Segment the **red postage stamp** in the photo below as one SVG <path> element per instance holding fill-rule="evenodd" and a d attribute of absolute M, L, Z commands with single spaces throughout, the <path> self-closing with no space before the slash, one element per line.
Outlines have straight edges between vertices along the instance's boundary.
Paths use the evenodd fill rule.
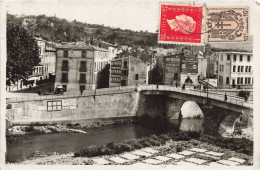
<path fill-rule="evenodd" d="M 201 45 L 204 43 L 203 30 L 204 11 L 203 6 L 192 6 L 176 5 L 164 3 L 160 3 L 160 17 L 159 30 L 158 41 L 159 43 L 172 44 L 186 44 Z"/>

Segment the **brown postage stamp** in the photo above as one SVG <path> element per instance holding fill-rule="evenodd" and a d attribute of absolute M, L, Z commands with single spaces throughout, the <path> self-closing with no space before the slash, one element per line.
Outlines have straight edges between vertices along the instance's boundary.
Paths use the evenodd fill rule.
<path fill-rule="evenodd" d="M 209 43 L 212 42 L 217 43 L 230 42 L 234 43 L 235 42 L 248 42 L 249 34 L 249 11 L 248 7 L 241 7 L 231 8 L 216 7 L 212 8 L 208 8 L 207 11 L 207 17 L 208 39 L 207 39 Z"/>

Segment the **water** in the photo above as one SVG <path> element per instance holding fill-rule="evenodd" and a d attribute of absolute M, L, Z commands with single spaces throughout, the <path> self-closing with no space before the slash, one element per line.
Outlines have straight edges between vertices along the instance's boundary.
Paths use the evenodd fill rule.
<path fill-rule="evenodd" d="M 98 145 L 107 143 L 112 142 L 120 142 L 126 140 L 139 138 L 144 136 L 148 136 L 152 134 L 158 134 L 172 130 L 187 130 L 201 132 L 201 133 L 216 134 L 216 128 L 214 128 L 214 121 L 207 120 L 201 119 L 185 119 L 181 120 L 173 120 L 167 123 L 159 124 L 155 122 L 141 125 L 139 124 L 131 124 L 122 126 L 104 127 L 96 129 L 89 129 L 86 134 L 78 133 L 70 133 L 52 134 L 34 135 L 23 141 L 18 143 L 7 144 L 7 149 L 6 162 L 19 162 L 34 156 L 37 155 L 51 155 L 56 152 L 57 153 L 63 153 L 74 152 L 76 151 L 92 145 Z"/>

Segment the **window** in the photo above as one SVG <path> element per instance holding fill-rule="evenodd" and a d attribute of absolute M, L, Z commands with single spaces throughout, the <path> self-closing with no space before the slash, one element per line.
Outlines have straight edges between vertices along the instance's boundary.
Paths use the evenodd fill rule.
<path fill-rule="evenodd" d="M 247 61 L 250 62 L 250 55 L 247 56 Z"/>
<path fill-rule="evenodd" d="M 62 73 L 62 77 L 61 82 L 68 82 L 68 73 Z"/>
<path fill-rule="evenodd" d="M 62 71 L 69 71 L 68 62 L 68 60 L 63 60 L 62 63 Z"/>
<path fill-rule="evenodd" d="M 82 56 L 80 57 L 85 58 L 86 58 L 86 51 L 82 51 Z"/>
<path fill-rule="evenodd" d="M 64 57 L 67 58 L 68 56 L 68 51 L 66 50 L 64 50 Z"/>
<path fill-rule="evenodd" d="M 128 70 L 122 70 L 122 75 L 124 76 L 128 76 Z"/>
<path fill-rule="evenodd" d="M 240 72 L 240 66 L 238 66 L 237 72 Z"/>
<path fill-rule="evenodd" d="M 240 77 L 237 77 L 237 84 L 240 84 Z"/>
<path fill-rule="evenodd" d="M 251 84 L 251 77 L 248 77 L 248 84 Z"/>
<path fill-rule="evenodd" d="M 251 72 L 251 66 L 248 67 L 248 72 Z"/>
<path fill-rule="evenodd" d="M 222 65 L 222 73 L 224 70 L 224 65 Z"/>
<path fill-rule="evenodd" d="M 234 64 L 233 68 L 233 72 L 236 72 L 236 66 Z"/>
<path fill-rule="evenodd" d="M 47 111 L 58 111 L 62 110 L 62 101 L 60 100 L 56 100 L 58 101 L 47 101 Z"/>
<path fill-rule="evenodd" d="M 221 55 L 221 61 L 223 61 L 223 55 Z"/>
<path fill-rule="evenodd" d="M 234 55 L 233 58 L 234 61 L 236 61 L 236 55 Z"/>
<path fill-rule="evenodd" d="M 178 73 L 174 73 L 174 80 L 178 80 Z"/>
<path fill-rule="evenodd" d="M 240 60 L 242 63 L 243 59 L 243 55 L 240 55 Z"/>
<path fill-rule="evenodd" d="M 241 77 L 240 80 L 240 84 L 243 84 L 243 77 Z"/>
<path fill-rule="evenodd" d="M 86 72 L 86 61 L 80 61 L 80 66 L 79 71 L 82 72 Z"/>
<path fill-rule="evenodd" d="M 135 80 L 139 80 L 139 74 L 135 74 Z"/>
<path fill-rule="evenodd" d="M 124 67 L 127 68 L 127 61 L 124 61 Z"/>
<path fill-rule="evenodd" d="M 222 65 L 219 66 L 219 70 L 221 73 L 221 70 L 222 66 L 221 68 Z"/>
<path fill-rule="evenodd" d="M 245 66 L 245 72 L 248 72 L 248 66 Z"/>
<path fill-rule="evenodd" d="M 243 71 L 244 67 L 245 66 L 241 66 L 241 72 L 245 71 L 244 70 Z"/>
<path fill-rule="evenodd" d="M 226 84 L 229 84 L 229 77 L 226 77 Z"/>
<path fill-rule="evenodd" d="M 79 87 L 80 91 L 84 91 L 85 90 L 85 86 L 81 86 Z"/>
<path fill-rule="evenodd" d="M 80 73 L 80 78 L 79 83 L 86 83 L 86 74 L 82 73 Z"/>
<path fill-rule="evenodd" d="M 230 60 L 230 54 L 227 55 L 227 60 Z"/>
<path fill-rule="evenodd" d="M 67 85 L 62 85 L 62 86 L 64 90 L 65 93 L 67 90 Z"/>

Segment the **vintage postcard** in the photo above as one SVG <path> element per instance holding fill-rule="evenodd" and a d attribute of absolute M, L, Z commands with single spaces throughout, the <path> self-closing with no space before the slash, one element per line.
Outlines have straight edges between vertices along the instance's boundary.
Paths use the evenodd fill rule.
<path fill-rule="evenodd" d="M 97 165 L 103 165 L 101 169 L 114 167 L 141 168 L 149 167 L 156 168 L 207 168 L 259 169 L 259 110 L 259 86 L 260 22 L 260 6 L 254 1 L 166 1 L 142 1 L 132 0 L 126 1 L 112 0 L 89 1 L 1 1 L 1 49 L 1 169 L 32 169 L 33 165 L 64 165 L 73 165 L 77 168 L 98 168 Z"/>

